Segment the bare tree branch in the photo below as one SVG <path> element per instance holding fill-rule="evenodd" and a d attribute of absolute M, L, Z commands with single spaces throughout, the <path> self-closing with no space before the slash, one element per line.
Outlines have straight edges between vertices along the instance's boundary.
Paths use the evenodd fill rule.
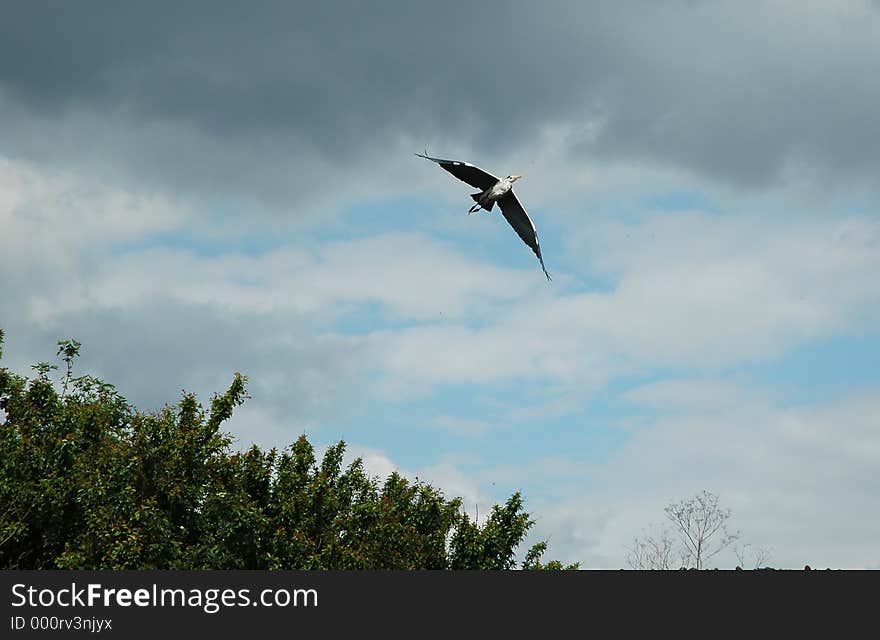
<path fill-rule="evenodd" d="M 664 528 L 658 532 L 650 531 L 643 531 L 643 536 L 634 538 L 632 546 L 628 548 L 627 561 L 631 569 L 642 570 L 667 570 L 672 569 L 672 559 L 675 548 L 675 542 L 667 529 Z"/>
<path fill-rule="evenodd" d="M 703 569 L 706 561 L 710 559 L 739 539 L 739 532 L 729 533 L 726 523 L 732 513 L 719 507 L 719 499 L 717 495 L 704 490 L 691 499 L 671 504 L 665 508 L 667 516 L 677 530 L 688 553 L 688 557 L 697 569 Z"/>
<path fill-rule="evenodd" d="M 732 545 L 740 567 L 745 568 L 751 564 L 756 568 L 766 566 L 772 554 L 765 547 L 754 551 L 749 543 L 740 546 L 736 544 L 741 538 L 740 531 L 730 532 L 727 524 L 732 512 L 719 506 L 719 498 L 716 494 L 703 490 L 692 498 L 668 505 L 664 510 L 673 526 L 671 530 L 665 527 L 642 531 L 642 535 L 633 539 L 632 546 L 628 547 L 627 562 L 632 569 L 673 569 L 676 557 L 681 568 L 704 569 L 710 560 Z"/>

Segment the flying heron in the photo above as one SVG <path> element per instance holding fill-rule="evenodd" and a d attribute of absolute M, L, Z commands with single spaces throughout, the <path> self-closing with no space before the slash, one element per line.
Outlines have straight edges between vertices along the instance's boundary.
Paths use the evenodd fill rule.
<path fill-rule="evenodd" d="M 512 184 L 523 176 L 511 175 L 501 179 L 484 170 L 469 163 L 461 161 L 439 159 L 428 156 L 427 153 L 415 155 L 435 162 L 458 179 L 481 190 L 471 195 L 476 204 L 469 211 L 470 215 L 482 209 L 490 212 L 497 201 L 503 215 L 525 244 L 535 253 L 548 280 L 552 279 L 545 267 L 535 227 L 532 221 L 512 190 Z"/>

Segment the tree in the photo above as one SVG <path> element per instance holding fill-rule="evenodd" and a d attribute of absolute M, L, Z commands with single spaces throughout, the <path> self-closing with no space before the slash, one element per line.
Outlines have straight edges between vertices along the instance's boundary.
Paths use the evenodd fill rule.
<path fill-rule="evenodd" d="M 688 563 L 696 569 L 703 569 L 705 562 L 715 556 L 739 538 L 738 532 L 732 534 L 728 532 L 726 523 L 730 516 L 730 511 L 719 508 L 719 496 L 704 490 L 693 498 L 669 505 L 665 510 L 667 516 L 679 534 L 684 546 Z"/>
<path fill-rule="evenodd" d="M 734 552 L 736 556 L 739 568 L 746 568 L 750 565 L 752 569 L 758 569 L 766 567 L 772 555 L 769 549 L 765 547 L 761 547 L 754 549 L 750 543 L 734 546 Z"/>
<path fill-rule="evenodd" d="M 533 523 L 518 492 L 494 509 L 482 525 L 468 519 L 458 498 L 447 498 L 438 488 L 394 474 L 383 480 L 368 476 L 360 459 L 344 466 L 345 442 L 330 446 L 319 461 L 305 435 L 284 449 L 233 451 L 230 437 L 220 429 L 247 397 L 247 377 L 236 373 L 227 392 L 215 395 L 206 410 L 191 393 L 183 393 L 179 401 L 151 414 L 136 410 L 109 384 L 87 375 L 74 377 L 72 364 L 82 346 L 72 339 L 58 342 L 58 352 L 66 366 L 59 384 L 49 376 L 57 367 L 45 362 L 35 365 L 36 377 L 30 380 L 0 367 L 0 569 L 62 568 L 67 569 L 513 569 L 517 550 Z M 540 562 L 547 543 L 539 543 L 527 551 L 523 569 L 564 568 L 557 561 Z"/>
<path fill-rule="evenodd" d="M 659 531 L 647 531 L 633 540 L 632 546 L 628 548 L 627 562 L 632 569 L 671 569 L 677 567 L 703 569 L 708 561 L 740 539 L 739 532 L 731 533 L 726 526 L 731 514 L 730 510 L 720 508 L 718 495 L 704 490 L 692 498 L 668 505 L 664 511 L 673 529 L 663 528 Z M 769 559 L 769 552 L 762 548 L 756 558 L 756 562 L 763 563 Z M 745 552 L 750 545 L 746 544 L 736 555 L 744 565 Z"/>
<path fill-rule="evenodd" d="M 631 568 L 639 570 L 668 570 L 683 566 L 681 562 L 676 565 L 676 544 L 667 528 L 661 528 L 659 532 L 649 531 L 643 531 L 643 536 L 633 538 L 632 546 L 627 548 L 627 563 Z"/>
<path fill-rule="evenodd" d="M 541 541 L 532 546 L 521 565 L 524 570 L 575 570 L 579 568 L 579 563 L 575 563 L 566 565 L 557 560 L 551 560 L 545 564 L 540 561 L 548 545 L 548 541 Z"/>

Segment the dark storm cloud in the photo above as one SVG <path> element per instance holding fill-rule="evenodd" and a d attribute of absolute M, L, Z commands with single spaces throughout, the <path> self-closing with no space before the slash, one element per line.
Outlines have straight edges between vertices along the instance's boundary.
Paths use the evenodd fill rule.
<path fill-rule="evenodd" d="M 496 116 L 508 126 L 529 118 L 540 107 L 550 106 L 571 96 L 571 87 L 560 84 L 557 66 L 575 62 L 570 53 L 583 55 L 590 69 L 602 46 L 579 41 L 579 36 L 526 3 L 512 11 L 475 10 L 463 5 L 460 11 L 447 5 L 404 3 L 258 3 L 251 5 L 210 2 L 139 5 L 131 8 L 113 4 L 86 12 L 71 3 L 38 13 L 25 4 L 20 16 L 5 22 L 0 73 L 6 85 L 35 108 L 52 111 L 83 104 L 99 108 L 125 105 L 144 117 L 179 119 L 217 135 L 246 136 L 274 130 L 294 132 L 325 149 L 345 151 L 344 133 L 374 134 L 376 130 L 429 124 L 459 128 L 461 118 Z"/>
<path fill-rule="evenodd" d="M 331 179 L 371 171 L 375 179 L 393 182 L 396 176 L 379 171 L 375 162 L 402 140 L 443 144 L 437 153 L 469 145 L 493 154 L 530 142 L 547 123 L 569 124 L 574 132 L 568 143 L 573 161 L 582 156 L 633 159 L 683 167 L 737 184 L 770 184 L 791 161 L 807 162 L 833 177 L 870 176 L 878 169 L 880 87 L 873 81 L 880 56 L 880 14 L 854 1 L 850 13 L 808 3 L 795 14 L 783 3 L 669 2 L 543 4 L 530 2 L 480 3 L 347 2 L 21 3 L 7 8 L 0 29 L 0 106 L 5 153 L 44 159 L 82 160 L 129 168 L 140 180 L 190 192 L 236 194 L 244 198 L 288 199 L 328 188 Z"/>

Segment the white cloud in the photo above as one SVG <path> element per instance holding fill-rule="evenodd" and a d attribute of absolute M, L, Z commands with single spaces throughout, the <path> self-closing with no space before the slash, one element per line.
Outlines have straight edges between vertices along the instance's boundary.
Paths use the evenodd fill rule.
<path fill-rule="evenodd" d="M 744 387 L 731 381 L 716 379 L 696 379 L 668 379 L 640 386 L 626 393 L 625 397 L 629 400 L 641 405 L 664 411 L 681 411 L 694 413 L 703 412 L 715 412 L 757 405 L 764 408 L 773 400 L 769 391 Z"/>
<path fill-rule="evenodd" d="M 355 443 L 346 443 L 345 463 L 350 463 L 356 458 L 361 458 L 368 475 L 377 477 L 382 481 L 395 471 L 411 481 L 418 480 L 429 484 L 443 492 L 446 499 L 461 498 L 462 507 L 472 518 L 479 517 L 479 522 L 483 522 L 490 512 L 493 503 L 474 478 L 465 473 L 452 461 L 441 459 L 434 463 L 411 469 L 399 466 L 384 452 L 375 448 Z M 319 455 L 323 455 L 326 445 L 316 449 Z"/>
<path fill-rule="evenodd" d="M 395 471 L 400 473 L 399 467 L 382 451 L 374 448 L 355 443 L 346 443 L 345 464 L 350 464 L 357 458 L 361 459 L 365 473 L 371 477 L 378 478 L 381 483 L 384 480 Z M 322 446 L 321 450 L 322 454 L 326 448 Z"/>
<path fill-rule="evenodd" d="M 601 215 L 574 225 L 567 237 L 568 253 L 580 264 L 611 281 L 609 290 L 584 293 L 565 288 L 566 273 L 554 287 L 541 286 L 538 270 L 503 269 L 466 259 L 452 247 L 419 233 L 388 233 L 316 245 L 288 244 L 259 255 L 228 253 L 211 256 L 163 247 L 107 254 L 94 245 L 107 247 L 181 224 L 183 211 L 158 197 L 86 187 L 6 161 L 0 186 L 6 257 L 27 248 L 30 264 L 51 263 L 57 281 L 47 289 L 34 288 L 25 296 L 31 319 L 46 324 L 50 319 L 97 308 L 124 310 L 139 307 L 158 297 L 200 305 L 234 316 L 287 316 L 327 327 L 317 334 L 332 337 L 334 322 L 357 313 L 362 305 L 376 304 L 383 322 L 354 341 L 375 353 L 376 388 L 396 398 L 452 383 L 494 384 L 520 380 L 542 380 L 553 386 L 562 412 L 617 376 L 661 366 L 684 366 L 714 369 L 771 358 L 804 341 L 875 324 L 880 308 L 880 286 L 874 274 L 880 271 L 880 227 L 874 217 L 769 219 L 764 215 L 689 212 L 644 214 L 628 225 Z M 258 336 L 260 340 L 285 342 L 284 333 Z M 548 136 L 549 150 L 559 133 Z"/>
<path fill-rule="evenodd" d="M 410 474 L 404 474 L 408 477 L 417 477 L 421 480 L 427 482 L 443 492 L 447 499 L 461 498 L 462 508 L 472 519 L 477 519 L 482 524 L 489 515 L 493 502 L 484 492 L 477 481 L 450 462 L 441 460 L 437 463 L 422 467 Z"/>
<path fill-rule="evenodd" d="M 663 507 L 706 489 L 721 495 L 721 506 L 732 509 L 731 530 L 741 530 L 744 541 L 773 550 L 772 566 L 798 568 L 807 563 L 814 567 L 863 568 L 874 562 L 880 525 L 876 469 L 880 461 L 880 433 L 876 417 L 880 412 L 880 389 L 873 389 L 821 405 L 789 405 L 777 401 L 768 403 L 765 393 L 714 380 L 653 384 L 631 395 L 675 411 L 661 414 L 636 431 L 618 453 L 592 469 L 591 488 L 577 498 L 543 499 L 531 507 L 540 517 L 534 536 L 554 534 L 554 553 L 566 560 L 583 560 L 586 568 L 614 568 L 625 566 L 626 545 L 648 525 L 664 521 Z M 694 399 L 707 388 L 716 404 Z M 718 557 L 723 566 L 733 566 L 733 556 Z M 759 397 L 758 403 L 740 401 Z"/>
<path fill-rule="evenodd" d="M 41 261 L 70 257 L 81 251 L 92 251 L 115 242 L 140 239 L 146 234 L 172 229 L 182 220 L 185 210 L 161 194 L 125 190 L 83 177 L 68 171 L 48 169 L 0 156 L 0 224 L 4 232 L 0 237 L 0 257 Z"/>
<path fill-rule="evenodd" d="M 293 244 L 256 256 L 233 254 L 207 257 L 188 251 L 159 248 L 130 252 L 114 257 L 112 269 L 101 269 L 91 277 L 87 298 L 72 299 L 58 310 L 68 312 L 79 306 L 124 307 L 143 302 L 159 294 L 198 304 L 209 304 L 232 312 L 285 313 L 340 316 L 358 304 L 379 303 L 387 317 L 418 321 L 456 319 L 488 312 L 494 304 L 521 295 L 530 281 L 515 272 L 469 261 L 450 247 L 418 234 L 383 234 L 366 238 L 330 243 L 311 250 Z"/>
<path fill-rule="evenodd" d="M 599 270 L 616 282 L 611 291 L 582 293 L 540 292 L 516 299 L 491 322 L 478 327 L 454 326 L 419 326 L 384 335 L 387 366 L 393 379 L 405 379 L 409 385 L 461 382 L 488 383 L 518 379 L 545 380 L 563 386 L 592 390 L 619 375 L 670 366 L 711 370 L 772 359 L 788 349 L 809 341 L 857 329 L 876 329 L 880 308 L 880 224 L 870 217 L 767 221 L 754 216 L 684 213 L 646 217 L 637 224 L 605 223 L 594 225 L 572 240 Z"/>

